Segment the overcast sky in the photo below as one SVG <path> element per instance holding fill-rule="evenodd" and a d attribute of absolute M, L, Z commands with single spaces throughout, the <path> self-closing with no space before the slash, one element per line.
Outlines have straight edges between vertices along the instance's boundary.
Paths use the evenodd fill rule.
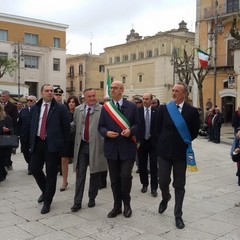
<path fill-rule="evenodd" d="M 72 54 L 90 53 L 90 42 L 92 42 L 92 53 L 97 54 L 103 52 L 105 47 L 113 46 L 118 44 L 122 44 L 126 42 L 126 37 L 132 28 L 141 36 L 149 36 L 154 35 L 158 32 L 179 28 L 179 24 L 183 19 L 186 23 L 190 31 L 195 31 L 196 7 L 196 0 L 0 0 L 0 12 L 43 20 L 70 25 L 67 31 L 67 53 Z"/>

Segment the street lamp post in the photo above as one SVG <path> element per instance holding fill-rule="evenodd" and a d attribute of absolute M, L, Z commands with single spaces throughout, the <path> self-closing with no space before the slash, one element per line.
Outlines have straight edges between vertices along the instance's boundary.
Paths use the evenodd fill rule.
<path fill-rule="evenodd" d="M 21 67 L 20 64 L 22 60 L 23 62 L 23 55 L 21 51 L 21 47 L 19 42 L 17 43 L 16 43 L 14 48 L 13 57 L 17 59 L 18 71 L 18 83 L 17 81 L 18 85 L 18 100 L 20 100 L 20 84 L 21 82 L 20 79 L 21 81 L 20 77 L 21 77 L 20 73 L 21 75 L 20 70 L 21 70 L 20 67 Z"/>
<path fill-rule="evenodd" d="M 217 37 L 218 33 L 221 34 L 223 33 L 224 27 L 221 21 L 219 21 L 219 15 L 217 7 L 218 7 L 218 1 L 216 0 L 215 3 L 215 13 L 214 22 L 214 26 L 213 30 L 212 27 L 208 33 L 208 37 L 210 41 L 214 41 L 214 53 L 213 51 L 214 57 L 213 56 L 214 64 L 214 85 L 213 87 L 214 91 L 213 102 L 215 107 L 216 103 L 216 95 L 217 71 Z"/>

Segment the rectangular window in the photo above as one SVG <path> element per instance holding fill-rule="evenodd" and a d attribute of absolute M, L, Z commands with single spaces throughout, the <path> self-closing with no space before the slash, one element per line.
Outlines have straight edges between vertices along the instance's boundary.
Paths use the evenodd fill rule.
<path fill-rule="evenodd" d="M 60 48 L 60 38 L 54 37 L 53 41 L 54 39 L 54 47 L 56 48 Z"/>
<path fill-rule="evenodd" d="M 8 53 L 6 53 L 0 52 L 0 58 L 3 59 L 7 59 L 8 57 Z"/>
<path fill-rule="evenodd" d="M 6 30 L 0 30 L 0 40 L 3 41 L 7 41 L 8 39 L 8 31 Z"/>
<path fill-rule="evenodd" d="M 54 58 L 53 61 L 53 70 L 56 71 L 60 71 L 60 59 Z"/>
<path fill-rule="evenodd" d="M 74 77 L 74 66 L 70 66 L 69 72 L 70 71 L 69 73 L 70 77 Z"/>
<path fill-rule="evenodd" d="M 82 80 L 80 80 L 79 83 L 79 90 L 81 93 L 82 89 Z"/>
<path fill-rule="evenodd" d="M 79 66 L 79 76 L 83 76 L 83 65 L 81 63 Z"/>
<path fill-rule="evenodd" d="M 144 53 L 143 52 L 139 52 L 139 59 L 143 59 L 144 57 Z"/>
<path fill-rule="evenodd" d="M 123 62 L 127 62 L 128 60 L 128 55 L 123 55 Z"/>
<path fill-rule="evenodd" d="M 227 0 L 227 13 L 230 13 L 239 11 L 239 0 Z"/>
<path fill-rule="evenodd" d="M 35 34 L 25 33 L 24 38 L 24 42 L 25 44 L 34 45 L 38 45 L 38 35 Z"/>
<path fill-rule="evenodd" d="M 24 56 L 24 64 L 25 68 L 39 69 L 38 68 L 38 60 L 39 58 L 35 56 Z"/>
<path fill-rule="evenodd" d="M 147 58 L 151 58 L 152 56 L 152 52 L 153 51 L 149 50 L 147 52 Z"/>
<path fill-rule="evenodd" d="M 103 89 L 104 87 L 104 81 L 100 81 L 100 89 Z"/>
<path fill-rule="evenodd" d="M 120 57 L 118 56 L 116 57 L 115 58 L 115 63 L 119 63 L 120 61 Z"/>
<path fill-rule="evenodd" d="M 136 60 L 136 54 L 134 53 L 135 54 L 131 54 L 131 60 Z"/>

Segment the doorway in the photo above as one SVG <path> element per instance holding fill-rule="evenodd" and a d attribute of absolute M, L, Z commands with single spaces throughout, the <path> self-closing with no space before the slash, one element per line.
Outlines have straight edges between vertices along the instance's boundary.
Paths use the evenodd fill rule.
<path fill-rule="evenodd" d="M 224 118 L 224 122 L 227 123 L 231 123 L 233 115 L 235 111 L 235 97 L 234 97 L 227 96 L 222 98 L 222 113 Z"/>

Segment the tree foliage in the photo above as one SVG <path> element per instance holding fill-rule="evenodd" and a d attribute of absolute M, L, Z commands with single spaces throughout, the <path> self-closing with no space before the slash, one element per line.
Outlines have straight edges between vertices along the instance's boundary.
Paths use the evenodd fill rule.
<path fill-rule="evenodd" d="M 0 57 L 0 78 L 2 78 L 5 74 L 9 74 L 11 77 L 13 73 L 18 67 L 18 65 L 17 60 L 16 60 L 12 58 L 8 59 L 7 57 Z"/>
<path fill-rule="evenodd" d="M 195 60 L 194 62 L 195 57 L 195 53 L 196 49 L 192 49 L 194 50 L 188 55 L 187 51 L 184 48 L 183 57 L 177 56 L 175 63 L 175 73 L 177 73 L 179 80 L 186 83 L 188 86 L 193 76 L 198 88 L 198 97 L 199 105 L 202 111 L 202 115 L 201 118 L 203 122 L 204 113 L 203 96 L 203 82 L 205 78 L 209 71 L 208 67 L 206 68 L 201 68 L 203 67 L 197 68 L 195 66 Z M 209 56 L 211 56 L 211 48 Z M 186 101 L 190 100 L 187 97 Z"/>

